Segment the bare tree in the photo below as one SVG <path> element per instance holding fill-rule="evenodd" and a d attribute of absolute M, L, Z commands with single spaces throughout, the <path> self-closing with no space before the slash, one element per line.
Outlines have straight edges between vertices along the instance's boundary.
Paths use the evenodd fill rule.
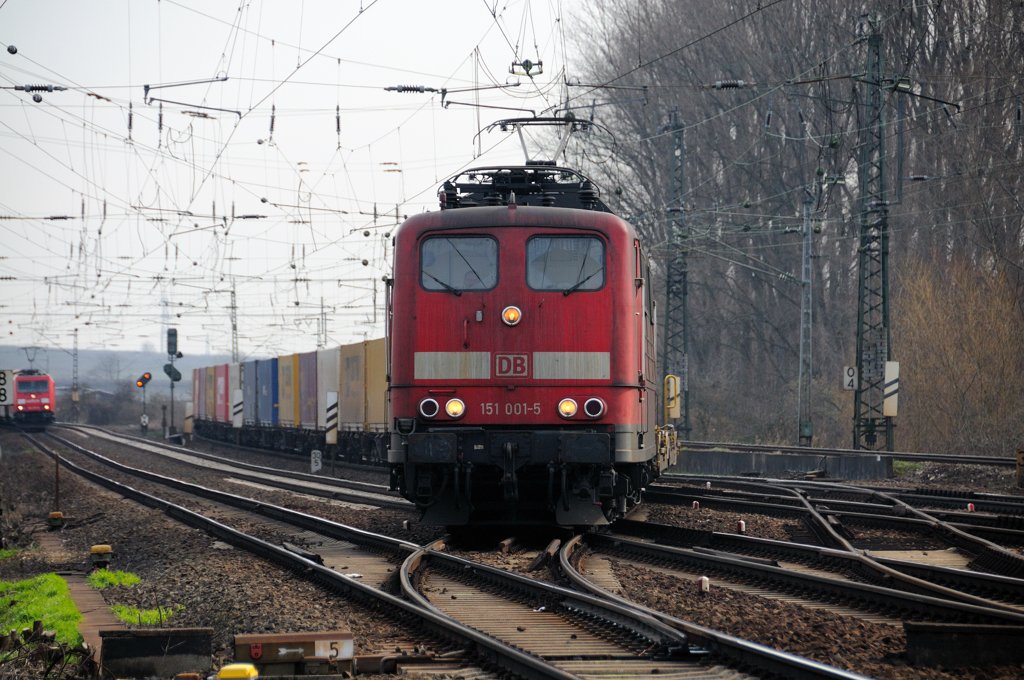
<path fill-rule="evenodd" d="M 590 138 L 574 152 L 589 173 L 613 190 L 609 200 L 636 223 L 661 263 L 668 255 L 668 208 L 674 207 L 672 137 L 666 126 L 673 110 L 684 123 L 686 191 L 682 208 L 686 225 L 690 286 L 691 387 L 695 437 L 795 439 L 800 295 L 792 282 L 800 267 L 799 226 L 802 197 L 810 190 L 815 217 L 814 328 L 816 442 L 848 445 L 853 400 L 838 388 L 842 365 L 854 363 L 857 314 L 860 189 L 856 178 L 866 89 L 882 87 L 886 120 L 885 148 L 892 272 L 919 261 L 939 267 L 958 259 L 981 287 L 995 277 L 1020 300 L 1024 297 L 1024 185 L 1021 98 L 1024 93 L 1024 8 L 1018 3 L 981 1 L 848 3 L 841 0 L 721 3 L 669 0 L 597 0 L 578 11 L 576 41 L 581 87 L 571 89 L 576 116 L 593 114 L 612 134 Z M 884 49 L 883 83 L 865 83 L 864 15 L 870 12 L 881 32 Z M 906 407 L 898 422 L 897 447 L 925 446 L 923 413 Z M 891 297 L 899 315 L 909 314 L 917 292 L 903 289 L 910 278 L 892 275 Z M 909 346 L 902 334 L 912 332 L 906 317 L 893 319 L 896 360 Z M 919 382 L 912 380 L 902 388 L 903 404 L 914 403 Z"/>

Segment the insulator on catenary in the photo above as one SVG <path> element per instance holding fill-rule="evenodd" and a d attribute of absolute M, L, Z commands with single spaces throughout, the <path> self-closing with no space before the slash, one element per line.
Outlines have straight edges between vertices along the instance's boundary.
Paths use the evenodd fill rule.
<path fill-rule="evenodd" d="M 66 87 L 53 85 L 33 84 L 29 84 L 25 85 L 18 85 L 13 89 L 28 92 L 38 92 L 43 91 L 47 92 L 62 91 L 66 90 Z"/>
<path fill-rule="evenodd" d="M 129 140 L 132 140 L 133 120 L 133 111 L 132 104 L 130 101 L 129 105 L 128 122 L 128 136 Z"/>
<path fill-rule="evenodd" d="M 270 120 L 269 133 L 270 139 L 272 139 L 274 131 L 276 112 L 276 106 L 272 104 L 272 110 Z"/>
<path fill-rule="evenodd" d="M 753 84 L 739 79 L 729 79 L 725 80 L 718 80 L 706 87 L 717 90 L 726 89 L 733 89 L 745 87 Z"/>

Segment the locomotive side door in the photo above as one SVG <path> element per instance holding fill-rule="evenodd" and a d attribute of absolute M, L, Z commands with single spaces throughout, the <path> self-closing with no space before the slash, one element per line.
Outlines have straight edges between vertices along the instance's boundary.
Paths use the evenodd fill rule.
<path fill-rule="evenodd" d="M 639 239 L 634 239 L 634 271 L 633 302 L 632 306 L 633 318 L 636 371 L 638 378 L 640 417 L 640 440 L 644 441 L 651 426 L 649 404 L 651 397 L 647 392 L 646 385 L 653 376 L 648 374 L 648 369 L 646 359 L 648 342 L 645 304 L 647 283 L 644 279 L 644 260 Z"/>

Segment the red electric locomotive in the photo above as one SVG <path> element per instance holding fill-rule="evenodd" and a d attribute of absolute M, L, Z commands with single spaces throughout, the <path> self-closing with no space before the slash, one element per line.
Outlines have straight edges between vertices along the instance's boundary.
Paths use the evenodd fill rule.
<path fill-rule="evenodd" d="M 607 211 L 592 183 L 574 171 L 545 163 L 518 167 L 473 169 L 446 181 L 439 194 L 442 210 L 409 217 L 395 233 L 394 271 L 389 301 L 390 403 L 392 485 L 423 511 L 426 522 L 451 526 L 470 524 L 549 524 L 585 526 L 609 523 L 639 502 L 642 488 L 671 462 L 656 440 L 655 315 L 648 263 L 634 227 Z"/>
<path fill-rule="evenodd" d="M 14 401 L 11 408 L 14 424 L 21 428 L 42 430 L 55 420 L 55 384 L 52 377 L 35 369 L 25 369 L 16 374 L 14 378 Z"/>

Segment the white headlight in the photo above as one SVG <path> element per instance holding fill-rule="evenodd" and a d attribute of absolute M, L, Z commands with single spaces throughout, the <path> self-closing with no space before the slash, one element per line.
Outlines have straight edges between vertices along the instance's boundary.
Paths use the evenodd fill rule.
<path fill-rule="evenodd" d="M 591 418 L 598 418 L 604 414 L 606 408 L 605 403 L 600 398 L 593 397 L 586 400 L 583 409 L 586 415 Z"/>
<path fill-rule="evenodd" d="M 439 405 L 437 401 L 431 398 L 426 398 L 421 401 L 419 405 L 419 411 L 422 416 L 426 418 L 434 418 L 439 413 Z"/>

